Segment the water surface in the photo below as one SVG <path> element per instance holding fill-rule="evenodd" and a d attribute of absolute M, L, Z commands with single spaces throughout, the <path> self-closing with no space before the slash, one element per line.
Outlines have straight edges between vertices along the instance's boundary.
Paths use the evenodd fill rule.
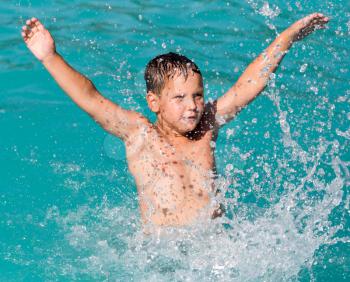
<path fill-rule="evenodd" d="M 0 214 L 0 277 L 2 281 L 82 280 L 87 281 L 264 281 L 345 281 L 350 279 L 349 209 L 350 157 L 350 102 L 349 67 L 350 3 L 344 0 L 324 1 L 176 1 L 1 1 L 0 6 L 0 65 L 0 81 L 2 88 L 0 96 Z M 224 202 L 228 211 L 226 217 L 201 228 L 170 230 L 166 236 L 146 238 L 141 234 L 136 188 L 127 166 L 122 143 L 106 133 L 64 95 L 44 69 L 27 50 L 20 37 L 20 28 L 28 17 L 39 17 L 53 34 L 58 50 L 70 64 L 93 80 L 103 94 L 126 108 L 140 111 L 153 121 L 155 116 L 147 109 L 143 73 L 146 63 L 157 54 L 173 51 L 182 53 L 195 61 L 202 70 L 205 83 L 206 99 L 216 99 L 233 84 L 250 61 L 265 48 L 277 34 L 294 21 L 316 10 L 330 16 L 329 29 L 317 32 L 293 47 L 265 91 L 233 121 L 221 130 L 216 149 L 216 157 L 219 175 L 218 184 L 225 193 Z"/>

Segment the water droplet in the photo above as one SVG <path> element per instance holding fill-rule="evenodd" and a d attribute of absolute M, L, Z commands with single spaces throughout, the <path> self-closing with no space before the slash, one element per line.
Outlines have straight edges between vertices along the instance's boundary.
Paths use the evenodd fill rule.
<path fill-rule="evenodd" d="M 228 164 L 227 166 L 226 164 L 226 170 L 229 171 L 233 170 L 233 165 L 232 164 Z"/>
<path fill-rule="evenodd" d="M 310 89 L 312 91 L 316 94 L 318 94 L 319 89 L 317 87 L 313 86 L 311 86 Z"/>
<path fill-rule="evenodd" d="M 299 71 L 302 73 L 304 73 L 306 71 L 308 64 L 304 63 L 306 64 L 304 64 L 301 66 Z"/>

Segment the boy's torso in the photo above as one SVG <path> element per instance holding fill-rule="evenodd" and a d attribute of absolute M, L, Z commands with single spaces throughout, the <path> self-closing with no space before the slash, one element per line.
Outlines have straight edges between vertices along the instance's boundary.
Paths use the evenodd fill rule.
<path fill-rule="evenodd" d="M 191 223 L 200 216 L 210 218 L 213 214 L 215 209 L 211 204 L 210 200 L 215 193 L 214 182 L 214 175 L 213 171 L 215 167 L 213 149 L 211 146 L 214 132 L 211 130 L 206 131 L 201 137 L 194 140 L 186 139 L 182 138 L 180 142 L 169 140 L 153 125 L 150 123 L 143 127 L 132 139 L 126 142 L 127 157 L 130 170 L 135 179 L 138 191 L 141 212 L 144 223 L 152 223 L 157 225 L 168 226 L 186 225 Z"/>

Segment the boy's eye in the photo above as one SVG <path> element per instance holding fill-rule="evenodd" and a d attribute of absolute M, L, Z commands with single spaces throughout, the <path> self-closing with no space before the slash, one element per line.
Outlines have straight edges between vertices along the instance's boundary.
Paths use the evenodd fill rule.
<path fill-rule="evenodd" d="M 185 97 L 183 95 L 179 95 L 174 97 L 176 99 L 181 99 Z"/>

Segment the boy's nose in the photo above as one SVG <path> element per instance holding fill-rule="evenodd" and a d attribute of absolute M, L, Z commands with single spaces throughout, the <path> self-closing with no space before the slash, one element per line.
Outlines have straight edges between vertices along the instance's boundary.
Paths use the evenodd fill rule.
<path fill-rule="evenodd" d="M 197 109 L 196 108 L 196 104 L 194 100 L 192 99 L 188 99 L 187 105 L 188 109 L 193 110 Z"/>

